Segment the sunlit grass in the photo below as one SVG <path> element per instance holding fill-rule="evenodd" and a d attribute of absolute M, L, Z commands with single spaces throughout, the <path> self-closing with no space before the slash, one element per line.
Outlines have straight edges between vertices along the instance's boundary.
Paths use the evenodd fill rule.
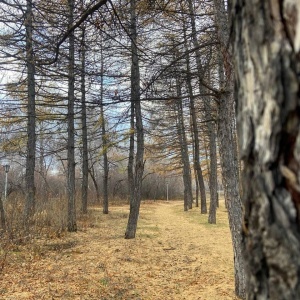
<path fill-rule="evenodd" d="M 173 207 L 173 211 L 179 216 L 183 218 L 188 218 L 188 220 L 197 224 L 201 224 L 205 226 L 212 227 L 222 228 L 223 227 L 229 227 L 228 222 L 227 211 L 225 207 L 225 203 L 223 198 L 220 199 L 219 204 L 219 208 L 217 208 L 216 224 L 209 224 L 208 221 L 209 203 L 209 199 L 208 197 L 207 206 L 207 214 L 201 214 L 200 211 L 200 207 L 197 207 L 193 206 L 192 210 L 184 211 L 183 208 L 183 202 L 179 203 L 177 205 Z"/>

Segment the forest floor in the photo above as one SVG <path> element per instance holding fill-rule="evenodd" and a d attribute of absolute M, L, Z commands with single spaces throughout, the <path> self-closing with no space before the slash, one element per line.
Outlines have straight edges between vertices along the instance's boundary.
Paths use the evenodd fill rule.
<path fill-rule="evenodd" d="M 128 206 L 112 206 L 108 215 L 103 215 L 100 208 L 90 208 L 89 215 L 86 219 L 80 221 L 78 233 L 66 233 L 61 238 L 43 239 L 35 239 L 28 245 L 13 247 L 5 253 L 0 254 L 0 299 L 10 300 L 37 299 L 95 300 L 122 299 L 158 300 L 162 299 L 171 300 L 217 300 L 236 299 L 234 293 L 233 255 L 226 211 L 222 202 L 217 214 L 217 225 L 208 225 L 206 215 L 200 215 L 198 207 L 183 213 L 183 203 L 177 201 L 161 202 L 147 201 L 142 203 L 136 239 L 125 241 L 124 236 L 128 214 Z"/>

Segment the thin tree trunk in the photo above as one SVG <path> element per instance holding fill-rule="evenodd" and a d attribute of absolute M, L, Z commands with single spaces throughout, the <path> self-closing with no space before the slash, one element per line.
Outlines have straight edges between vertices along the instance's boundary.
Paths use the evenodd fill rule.
<path fill-rule="evenodd" d="M 284 300 L 300 299 L 300 228 L 299 224 L 300 208 L 300 132 L 300 62 L 299 58 L 300 48 L 300 4 L 299 0 L 283 1 L 265 1 L 259 2 L 251 0 L 247 1 L 233 1 L 233 7 L 238 8 L 232 12 L 236 75 L 237 117 L 239 152 L 244 164 L 243 199 L 245 208 L 243 234 L 244 242 L 244 252 L 247 269 L 247 300 L 260 299 Z"/>
<path fill-rule="evenodd" d="M 194 133 L 192 129 L 191 131 L 191 135 L 193 147 L 193 165 L 194 173 L 195 191 L 195 207 L 199 207 L 199 185 L 198 181 L 197 170 L 195 160 L 195 148 L 194 137 Z M 191 126 L 190 124 L 191 128 L 192 128 L 192 123 Z"/>
<path fill-rule="evenodd" d="M 196 187 L 195 195 L 196 199 L 195 203 L 195 207 L 199 207 L 199 189 L 200 191 L 199 186 L 198 178 L 195 172 L 195 179 L 194 177 L 195 181 L 195 189 Z"/>
<path fill-rule="evenodd" d="M 68 121 L 68 133 L 67 156 L 68 165 L 67 168 L 67 178 L 68 200 L 68 214 L 67 223 L 68 231 L 71 232 L 77 231 L 76 219 L 75 198 L 75 139 L 74 132 L 75 134 L 74 123 L 74 107 L 75 99 L 74 86 L 75 82 L 74 65 L 74 40 L 75 40 L 73 30 L 69 36 L 69 57 L 68 88 L 68 113 L 67 117 Z M 74 0 L 68 0 L 69 14 L 69 27 L 73 26 L 74 16 Z"/>
<path fill-rule="evenodd" d="M 42 198 L 44 203 L 46 203 L 48 199 L 49 195 L 49 185 L 47 181 L 47 171 L 45 163 L 45 139 L 43 130 L 45 129 L 43 125 L 43 123 L 41 123 L 39 127 L 39 148 L 40 152 L 39 159 L 39 167 L 40 191 L 40 195 Z"/>
<path fill-rule="evenodd" d="M 193 92 L 190 65 L 190 58 L 187 46 L 185 42 L 185 49 L 187 53 L 186 57 L 187 73 L 187 84 L 189 93 L 190 101 L 190 109 L 192 128 L 193 132 L 194 152 L 194 168 L 196 172 L 197 180 L 196 182 L 199 184 L 200 194 L 201 213 L 206 215 L 207 211 L 206 194 L 204 182 L 200 161 L 200 153 L 199 132 L 197 122 L 197 118 L 196 114 L 194 94 Z M 186 40 L 186 28 L 184 28 L 184 39 Z"/>
<path fill-rule="evenodd" d="M 184 193 L 184 212 L 192 208 L 192 199 L 193 201 L 192 193 L 191 174 L 189 157 L 188 150 L 184 120 L 183 109 L 181 97 L 181 87 L 178 79 L 177 82 L 177 95 L 179 99 L 176 104 L 177 104 L 177 129 L 179 138 L 181 154 L 181 159 L 183 167 L 183 171 Z"/>
<path fill-rule="evenodd" d="M 127 169 L 128 179 L 128 189 L 129 199 L 129 203 L 133 202 L 134 194 L 134 170 L 133 172 L 134 164 L 134 137 L 135 133 L 134 110 L 134 103 L 135 102 L 131 101 L 130 112 L 130 127 L 129 150 L 128 165 Z"/>
<path fill-rule="evenodd" d="M 203 143 L 205 152 L 206 162 L 207 172 L 209 176 L 210 173 L 210 166 L 208 152 L 208 148 L 207 143 L 204 135 L 204 139 Z"/>
<path fill-rule="evenodd" d="M 190 95 L 190 109 L 192 120 L 192 126 L 194 141 L 194 167 L 196 172 L 197 180 L 199 187 L 200 192 L 200 196 L 201 214 L 206 214 L 207 212 L 207 204 L 205 187 L 203 175 L 201 166 L 200 161 L 200 152 L 199 133 L 198 129 L 196 113 L 194 99 L 193 92 L 191 84 L 191 81 L 188 81 L 188 87 Z"/>
<path fill-rule="evenodd" d="M 102 148 L 103 162 L 103 212 L 104 214 L 108 214 L 109 210 L 108 205 L 109 204 L 108 199 L 108 179 L 109 173 L 108 158 L 107 154 L 108 146 L 106 130 L 105 117 L 104 113 L 103 100 L 103 88 L 104 90 L 103 81 L 104 66 L 103 55 L 103 50 L 101 47 L 101 81 L 100 102 L 100 107 L 101 129 Z"/>
<path fill-rule="evenodd" d="M 81 52 L 81 107 L 82 113 L 81 111 L 82 134 L 82 181 L 81 210 L 83 214 L 87 214 L 88 190 L 88 153 L 87 122 L 86 117 L 87 119 L 86 104 L 86 97 L 85 74 L 85 69 L 86 65 L 85 58 L 86 54 L 85 35 L 85 28 L 83 25 L 82 29 Z"/>
<path fill-rule="evenodd" d="M 126 240 L 127 239 L 135 238 L 140 206 L 141 199 L 142 183 L 144 168 L 144 136 L 143 127 L 141 106 L 140 95 L 140 78 L 139 61 L 137 45 L 137 29 L 136 0 L 130 0 L 131 20 L 131 36 L 132 40 L 131 45 L 132 58 L 131 73 L 131 103 L 134 103 L 134 109 L 136 120 L 136 136 L 137 140 L 136 145 L 137 145 L 135 165 L 133 197 L 130 200 L 130 211 L 125 236 Z"/>
<path fill-rule="evenodd" d="M 5 214 L 4 205 L 2 197 L 0 197 L 0 210 L 1 226 L 2 230 L 5 231 L 6 229 L 6 218 Z"/>
<path fill-rule="evenodd" d="M 209 178 L 210 202 L 208 223 L 212 224 L 216 224 L 217 220 L 216 219 L 216 211 L 219 206 L 218 192 L 217 173 L 217 160 L 216 131 L 216 126 L 215 122 L 216 116 L 213 111 L 217 111 L 216 105 L 213 99 L 205 98 L 205 103 L 206 111 L 205 116 L 208 121 L 207 125 L 209 141 L 209 153 L 210 157 L 209 170 L 210 170 L 209 174 Z M 207 80 L 210 82 L 210 73 Z"/>
<path fill-rule="evenodd" d="M 26 18 L 25 22 L 26 32 L 26 55 L 27 77 L 28 100 L 27 107 L 28 120 L 27 127 L 27 134 L 28 138 L 27 143 L 26 168 L 25 178 L 26 188 L 26 197 L 24 213 L 25 221 L 27 225 L 33 215 L 35 211 L 35 180 L 34 176 L 36 157 L 36 123 L 35 100 L 35 69 L 33 47 L 33 17 L 32 6 L 33 8 L 32 0 L 26 0 Z"/>
<path fill-rule="evenodd" d="M 97 203 L 100 203 L 100 191 L 99 186 L 96 179 L 93 167 L 89 169 L 89 173 L 93 182 L 96 192 Z"/>
<path fill-rule="evenodd" d="M 210 187 L 209 185 L 210 191 L 210 203 L 209 212 L 208 223 L 212 224 L 216 224 L 216 212 L 218 205 L 217 181 L 217 157 L 216 140 L 216 136 L 215 123 L 211 121 L 208 127 L 209 133 L 209 141 L 210 163 L 210 170 L 209 177 Z"/>
<path fill-rule="evenodd" d="M 200 59 L 201 55 L 199 50 L 200 46 L 198 41 L 196 29 L 195 14 L 193 5 L 192 0 L 188 0 L 192 33 L 192 38 L 195 49 L 197 70 L 199 79 L 199 89 L 200 93 L 205 93 L 205 89 L 201 83 L 204 77 L 202 64 Z M 213 152 L 210 152 L 210 156 L 211 160 L 210 165 L 210 170 L 213 174 L 208 178 L 214 180 L 211 182 L 209 182 L 210 192 L 210 201 L 213 205 L 210 208 L 211 219 L 215 219 L 216 214 L 215 210 L 217 201 L 217 181 L 213 179 L 216 177 L 217 171 L 216 156 L 214 156 L 214 152 L 210 146 L 210 151 L 212 150 Z M 211 117 L 210 111 L 212 110 L 212 105 L 207 97 L 203 97 L 204 108 L 205 106 L 204 113 L 205 117 L 208 121 Z M 211 122 L 207 123 L 210 143 L 215 144 L 215 133 L 212 126 Z M 206 200 L 206 195 L 205 198 L 205 202 L 201 202 L 201 213 L 207 213 Z M 205 185 L 203 188 L 205 194 Z M 201 185 L 200 188 L 201 191 Z"/>

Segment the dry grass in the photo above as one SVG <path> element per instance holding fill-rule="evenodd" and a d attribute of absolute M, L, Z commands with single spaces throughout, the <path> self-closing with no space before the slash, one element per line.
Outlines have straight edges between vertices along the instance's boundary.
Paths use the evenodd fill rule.
<path fill-rule="evenodd" d="M 6 300 L 11 299 L 90 299 L 125 299 L 158 300 L 162 299 L 177 300 L 189 300 L 204 299 L 208 300 L 227 299 L 234 299 L 234 284 L 232 250 L 226 212 L 223 205 L 218 211 L 218 225 L 207 225 L 207 216 L 201 216 L 198 209 L 187 212 L 182 212 L 182 204 L 178 202 L 148 202 L 142 204 L 137 235 L 135 240 L 125 240 L 124 235 L 128 213 L 128 206 L 113 206 L 108 215 L 103 215 L 101 208 L 91 208 L 89 215 L 81 220 L 79 226 L 80 230 L 76 233 L 66 234 L 60 238 L 34 239 L 28 245 L 8 247 L 0 253 L 0 260 L 6 258 L 1 271 L 0 267 L 0 299 Z"/>

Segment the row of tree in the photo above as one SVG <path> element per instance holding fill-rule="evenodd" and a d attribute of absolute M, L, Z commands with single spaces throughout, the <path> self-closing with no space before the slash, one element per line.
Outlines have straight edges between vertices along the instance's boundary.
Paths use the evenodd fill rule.
<path fill-rule="evenodd" d="M 206 194 L 204 175 L 205 167 L 210 192 L 209 223 L 216 223 L 217 193 L 217 138 L 219 148 L 222 173 L 235 253 L 235 267 L 237 279 L 237 294 L 243 295 L 244 286 L 240 231 L 242 211 L 239 190 L 237 152 L 235 140 L 230 52 L 226 44 L 229 33 L 225 5 L 221 0 L 213 3 L 189 1 L 179 2 L 173 1 L 144 1 L 114 2 L 106 1 L 90 2 L 70 0 L 62 3 L 26 0 L 17 2 L 6 1 L 1 10 L 3 33 L 0 40 L 3 45 L 2 60 L 7 71 L 2 91 L 4 102 L 2 111 L 4 118 L 3 130 L 6 136 L 2 144 L 6 154 L 14 155 L 16 161 L 23 155 L 25 162 L 25 190 L 24 223 L 28 231 L 36 211 L 36 183 L 37 157 L 40 161 L 40 173 L 45 177 L 45 163 L 52 159 L 62 162 L 65 174 L 68 203 L 68 216 L 67 227 L 69 231 L 77 231 L 75 198 L 76 192 L 76 165 L 80 164 L 82 212 L 87 213 L 89 173 L 96 186 L 94 165 L 101 155 L 103 182 L 103 212 L 108 214 L 108 187 L 109 169 L 113 166 L 108 153 L 112 149 L 117 149 L 119 155 L 124 156 L 124 148 L 128 148 L 127 170 L 130 211 L 125 238 L 135 238 L 142 192 L 145 163 L 156 158 L 162 166 L 166 160 L 171 167 L 168 174 L 181 170 L 184 188 L 184 210 L 191 209 L 193 204 L 191 161 L 193 165 L 197 202 L 200 194 L 201 213 L 207 213 Z M 26 124 L 26 131 L 19 130 Z"/>
<path fill-rule="evenodd" d="M 101 161 L 103 180 L 103 213 L 108 213 L 108 186 L 110 170 L 116 165 L 121 166 L 127 174 L 130 211 L 125 238 L 135 238 L 142 192 L 142 184 L 146 177 L 145 168 L 151 173 L 181 174 L 184 188 L 184 210 L 191 209 L 193 204 L 192 174 L 194 175 L 197 204 L 199 194 L 201 213 L 207 213 L 205 178 L 208 183 L 210 193 L 209 222 L 215 224 L 218 201 L 218 162 L 220 167 L 233 244 L 236 287 L 236 295 L 246 298 L 246 282 L 245 261 L 249 262 L 248 271 L 249 298 L 295 299 L 299 292 L 299 263 L 294 259 L 299 253 L 298 195 L 299 67 L 299 27 L 294 12 L 300 11 L 296 0 L 277 6 L 265 1 L 260 5 L 254 1 L 178 1 L 123 1 L 92 1 L 76 0 L 60 1 L 4 0 L 0 8 L 0 50 L 1 70 L 4 75 L 1 82 L 1 145 L 3 153 L 25 168 L 25 186 L 24 225 L 29 230 L 37 210 L 36 175 L 38 171 L 42 178 L 47 178 L 47 166 L 52 165 L 57 173 L 57 164 L 61 162 L 66 180 L 68 211 L 67 227 L 69 231 L 77 231 L 75 198 L 77 173 L 81 183 L 81 211 L 87 213 L 89 176 L 97 187 L 97 162 Z M 244 160 L 243 168 L 248 182 L 241 188 L 239 182 L 240 168 L 238 152 Z M 240 146 L 238 150 L 235 120 L 235 103 L 238 103 L 238 138 Z M 243 221 L 241 191 L 244 195 L 245 217 Z M 234 84 L 237 92 L 234 99 Z"/>
<path fill-rule="evenodd" d="M 199 191 L 201 198 L 201 212 L 207 213 L 204 177 L 209 175 L 209 186 L 211 191 L 210 222 L 216 223 L 217 189 L 216 118 L 218 108 L 209 88 L 218 84 L 218 72 L 215 60 L 218 52 L 213 15 L 214 8 L 211 4 L 197 5 L 191 1 L 184 3 L 131 3 L 127 6 L 123 3 L 114 4 L 103 1 L 96 3 L 63 3 L 59 8 L 40 1 L 34 3 L 30 2 L 21 3 L 7 2 L 3 7 L 3 46 L 2 58 L 8 71 L 2 86 L 3 108 L 3 133 L 2 144 L 3 152 L 14 156 L 16 160 L 20 160 L 19 154 L 24 155 L 26 167 L 25 181 L 27 194 L 25 220 L 29 220 L 35 210 L 35 185 L 34 176 L 38 157 L 41 176 L 46 178 L 46 165 L 62 162 L 68 182 L 69 214 L 69 231 L 76 230 L 74 205 L 76 164 L 75 157 L 80 159 L 82 182 L 82 211 L 87 212 L 88 175 L 96 185 L 94 165 L 102 155 L 103 173 L 103 212 L 108 213 L 108 195 L 107 190 L 109 166 L 113 163 L 108 156 L 111 149 L 115 148 L 124 155 L 124 148 L 129 146 L 128 165 L 129 194 L 138 211 L 144 168 L 144 125 L 149 133 L 146 143 L 147 149 L 146 160 L 153 162 L 153 157 L 158 157 L 162 166 L 167 157 L 172 163 L 171 173 L 182 168 L 184 187 L 185 211 L 192 206 L 192 186 L 190 160 L 193 159 L 197 203 Z M 18 72 L 21 65 L 26 69 L 26 74 Z M 19 130 L 27 122 L 26 132 Z M 10 26 L 12 19 L 19 27 Z M 174 26 L 181 34 L 173 34 Z M 164 169 L 157 165 L 151 169 Z M 20 43 L 14 43 L 14 39 L 20 39 Z M 141 113 L 142 107 L 144 111 L 143 119 Z M 205 42 L 201 46 L 199 40 Z M 7 9 L 10 15 L 5 15 Z"/>

